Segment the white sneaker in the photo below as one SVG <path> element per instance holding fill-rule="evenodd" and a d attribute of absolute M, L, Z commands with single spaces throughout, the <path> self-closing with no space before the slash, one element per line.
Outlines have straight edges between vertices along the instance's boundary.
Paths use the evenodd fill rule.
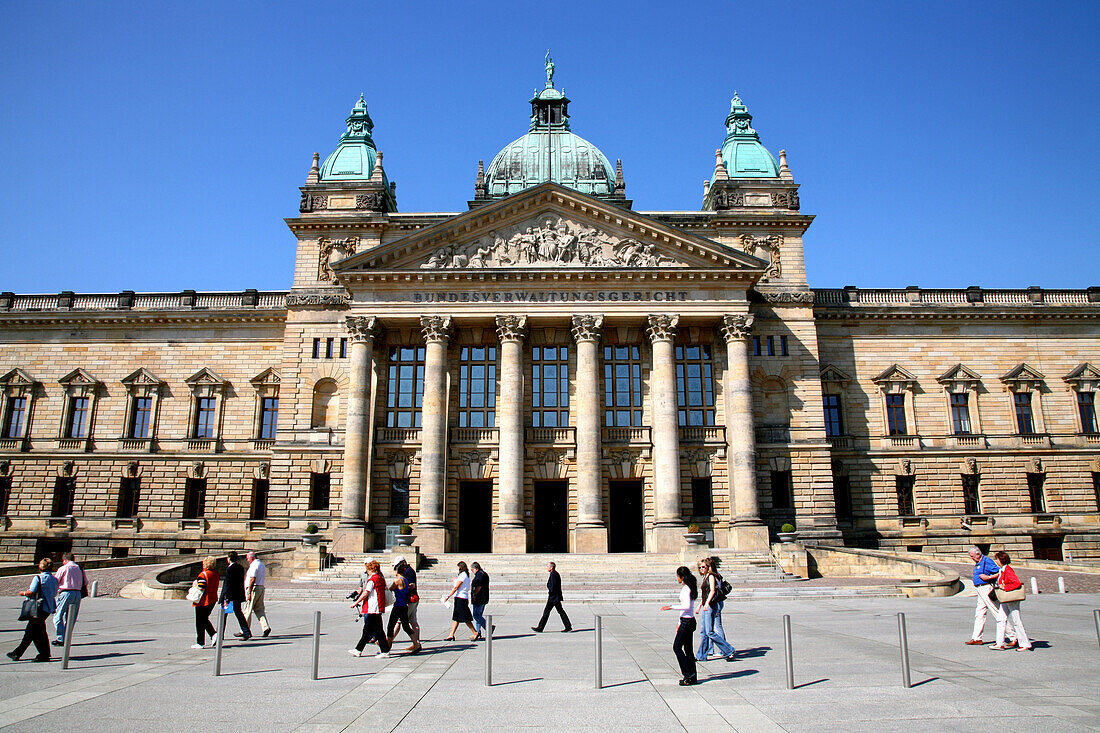
<path fill-rule="evenodd" d="M 375 658 L 389 658 L 390 656 L 391 655 L 387 652 L 378 652 L 375 656 Z"/>
<path fill-rule="evenodd" d="M 212 647 L 217 645 L 218 641 L 218 635 L 215 633 L 211 638 L 211 645 Z"/>
<path fill-rule="evenodd" d="M 193 649 L 198 649 L 200 650 L 205 648 L 203 645 L 199 644 L 195 643 L 197 644 L 192 644 L 190 648 Z"/>
<path fill-rule="evenodd" d="M 353 656 L 356 657 L 360 657 L 362 656 L 362 652 L 357 649 L 353 648 L 352 649 L 348 649 L 348 653 Z"/>

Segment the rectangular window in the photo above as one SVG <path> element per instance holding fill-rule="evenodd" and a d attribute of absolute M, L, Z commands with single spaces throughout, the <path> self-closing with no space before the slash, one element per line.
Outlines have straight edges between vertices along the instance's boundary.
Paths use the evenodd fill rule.
<path fill-rule="evenodd" d="M 971 427 L 968 401 L 969 393 L 950 393 L 950 402 L 953 433 L 956 435 L 966 435 L 971 434 Z"/>
<path fill-rule="evenodd" d="M 897 435 L 907 435 L 907 428 L 904 401 L 905 403 L 905 394 L 886 394 L 886 405 L 888 429 L 888 434 L 892 436 Z"/>
<path fill-rule="evenodd" d="M 321 357 L 322 350 L 320 338 L 314 338 L 313 343 L 312 358 L 316 359 Z"/>
<path fill-rule="evenodd" d="M 201 479 L 187 478 L 185 484 L 183 514 L 181 518 L 186 519 L 196 519 L 204 517 L 205 513 L 205 508 L 207 488 L 207 479 Z"/>
<path fill-rule="evenodd" d="M 71 398 L 69 404 L 69 412 L 65 432 L 66 438 L 85 438 L 87 434 L 90 399 L 84 396 Z"/>
<path fill-rule="evenodd" d="M 277 397 L 263 397 L 261 404 L 261 416 L 260 433 L 259 438 L 265 440 L 274 440 L 276 436 L 277 423 L 278 417 L 278 407 L 279 401 Z"/>
<path fill-rule="evenodd" d="M 850 476 L 834 476 L 833 483 L 833 487 L 835 510 L 837 519 L 844 520 L 852 520 L 853 514 L 851 496 Z"/>
<path fill-rule="evenodd" d="M 389 518 L 394 521 L 404 521 L 409 515 L 409 495 L 410 481 L 407 479 L 392 479 L 390 497 Z"/>
<path fill-rule="evenodd" d="M 13 481 L 11 476 L 0 477 L 0 518 L 8 515 L 9 504 L 12 491 Z"/>
<path fill-rule="evenodd" d="M 532 348 L 532 426 L 537 427 L 561 427 L 569 425 L 569 398 L 568 347 L 536 346 Z"/>
<path fill-rule="evenodd" d="M 766 337 L 767 347 L 767 356 L 775 356 L 775 341 L 774 336 L 770 335 Z"/>
<path fill-rule="evenodd" d="M 328 510 L 330 506 L 330 474 L 326 473 L 311 473 L 310 488 L 310 510 L 315 511 L 319 511 Z"/>
<path fill-rule="evenodd" d="M 1082 391 L 1077 393 L 1077 401 L 1080 419 L 1083 433 L 1089 434 L 1093 434 L 1097 433 L 1097 419 L 1094 401 L 1095 393 Z"/>
<path fill-rule="evenodd" d="M 496 375 L 497 348 L 493 346 L 464 347 L 460 349 L 459 404 L 459 427 L 490 428 L 495 426 L 495 405 L 497 384 Z"/>
<path fill-rule="evenodd" d="M 780 335 L 780 352 L 782 356 L 789 356 L 788 341 L 788 337 L 785 335 Z"/>
<path fill-rule="evenodd" d="M 343 359 L 347 358 L 347 346 L 348 338 L 340 338 L 339 354 L 339 358 Z"/>
<path fill-rule="evenodd" d="M 133 412 L 131 418 L 128 437 L 136 439 L 146 439 L 150 437 L 151 416 L 152 408 L 152 397 L 134 397 Z"/>
<path fill-rule="evenodd" d="M 326 338 L 325 355 L 325 359 L 332 359 L 334 355 L 334 338 Z"/>
<path fill-rule="evenodd" d="M 962 474 L 962 482 L 964 497 L 964 513 L 969 515 L 982 513 L 979 488 L 979 476 L 976 474 Z"/>
<path fill-rule="evenodd" d="M 51 516 L 58 517 L 67 516 L 73 514 L 75 494 L 75 477 L 59 477 L 55 479 L 52 508 L 52 512 Z"/>
<path fill-rule="evenodd" d="M 387 387 L 387 402 L 386 423 L 387 427 L 420 428 L 424 380 L 424 368 L 425 346 L 396 346 L 390 348 Z"/>
<path fill-rule="evenodd" d="M 905 475 L 897 475 L 895 478 L 895 484 L 899 516 L 915 516 L 915 476 Z"/>
<path fill-rule="evenodd" d="M 4 417 L 3 434 L 4 438 L 20 438 L 24 437 L 27 406 L 28 402 L 26 397 L 13 397 L 8 400 L 6 412 Z"/>
<path fill-rule="evenodd" d="M 1094 492 L 1094 497 L 1096 501 L 1097 511 L 1100 512 L 1100 472 L 1092 472 L 1092 480 Z M 8 489 L 10 493 L 11 481 L 9 477 Z"/>
<path fill-rule="evenodd" d="M 753 350 L 753 356 L 761 356 L 761 342 L 759 336 L 752 336 Z"/>
<path fill-rule="evenodd" d="M 712 481 L 711 477 L 691 478 L 692 506 L 692 515 L 698 518 L 709 518 L 713 516 Z"/>
<path fill-rule="evenodd" d="M 120 479 L 120 486 L 118 502 L 116 509 L 116 518 L 132 518 L 137 516 L 140 497 L 140 478 L 134 477 L 128 477 Z"/>
<path fill-rule="evenodd" d="M 193 437 L 199 439 L 208 439 L 214 437 L 215 413 L 216 398 L 212 397 L 199 397 L 196 402 L 196 409 L 195 424 L 193 433 Z"/>
<path fill-rule="evenodd" d="M 640 346 L 634 345 L 604 346 L 605 424 L 610 427 L 640 426 L 642 422 L 642 399 Z"/>
<path fill-rule="evenodd" d="M 254 479 L 253 484 L 251 511 L 250 515 L 252 520 L 266 520 L 270 483 L 268 479 Z"/>
<path fill-rule="evenodd" d="M 1032 394 L 1029 392 L 1020 392 L 1013 395 L 1018 434 L 1023 435 L 1029 435 L 1034 433 L 1032 406 Z"/>
<path fill-rule="evenodd" d="M 827 437 L 834 437 L 843 435 L 843 429 L 841 417 L 841 402 L 840 395 L 836 394 L 823 394 L 825 430 Z"/>
<path fill-rule="evenodd" d="M 790 510 L 794 508 L 793 493 L 793 482 L 792 473 L 789 469 L 784 471 L 771 471 L 771 482 L 772 504 L 774 510 Z"/>
<path fill-rule="evenodd" d="M 697 345 L 675 346 L 678 406 L 678 425 L 683 426 L 711 426 L 715 424 L 714 389 L 710 345 Z"/>
<path fill-rule="evenodd" d="M 1044 488 L 1045 474 L 1028 473 L 1027 478 L 1030 506 L 1031 513 L 1047 513 Z"/>

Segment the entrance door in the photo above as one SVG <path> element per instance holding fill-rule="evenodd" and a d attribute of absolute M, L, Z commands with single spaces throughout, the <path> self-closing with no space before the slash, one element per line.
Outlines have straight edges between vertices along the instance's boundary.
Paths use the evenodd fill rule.
<path fill-rule="evenodd" d="M 492 510 L 492 481 L 459 481 L 458 533 L 458 552 L 483 553 L 491 552 L 492 541 L 491 532 Z"/>
<path fill-rule="evenodd" d="M 567 552 L 567 481 L 536 481 L 534 485 L 534 552 Z"/>
<path fill-rule="evenodd" d="M 609 483 L 610 502 L 608 543 L 610 552 L 644 552 L 644 518 L 643 485 L 641 480 L 616 480 Z"/>
<path fill-rule="evenodd" d="M 1063 536 L 1037 536 L 1033 538 L 1033 548 L 1035 558 L 1040 560 L 1057 561 L 1063 561 Z"/>

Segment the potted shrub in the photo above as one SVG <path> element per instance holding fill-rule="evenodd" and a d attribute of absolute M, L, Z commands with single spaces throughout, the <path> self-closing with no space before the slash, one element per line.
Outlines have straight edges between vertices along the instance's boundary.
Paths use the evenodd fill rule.
<path fill-rule="evenodd" d="M 412 532 L 412 525 L 405 523 L 399 527 L 399 532 L 395 538 L 398 546 L 411 546 L 415 536 Z"/>
<path fill-rule="evenodd" d="M 693 545 L 701 545 L 705 544 L 705 533 L 701 531 L 700 526 L 694 523 L 688 526 L 687 531 L 684 537 L 688 544 Z"/>
<path fill-rule="evenodd" d="M 784 523 L 781 527 L 778 533 L 778 536 L 781 542 L 787 543 L 794 542 L 797 537 L 796 527 L 790 523 Z"/>
<path fill-rule="evenodd" d="M 302 535 L 302 543 L 308 545 L 317 545 L 321 537 L 321 536 L 318 532 L 318 525 L 314 523 L 311 523 L 307 525 L 305 534 Z"/>

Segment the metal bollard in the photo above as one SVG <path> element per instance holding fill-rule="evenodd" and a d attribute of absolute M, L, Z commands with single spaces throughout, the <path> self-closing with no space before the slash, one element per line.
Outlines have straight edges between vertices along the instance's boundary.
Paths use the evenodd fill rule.
<path fill-rule="evenodd" d="M 492 686 L 492 639 L 493 619 L 492 614 L 485 616 L 486 622 L 485 647 L 486 651 L 485 664 L 485 686 Z"/>
<path fill-rule="evenodd" d="M 595 628 L 595 689 L 602 689 L 602 616 L 596 615 L 594 620 Z"/>
<path fill-rule="evenodd" d="M 1100 610 L 1094 610 L 1094 620 L 1096 628 L 1097 633 L 1098 643 L 1100 643 Z"/>
<path fill-rule="evenodd" d="M 790 615 L 784 615 L 783 618 L 785 653 L 786 679 L 787 690 L 794 690 L 794 681 L 793 658 Z"/>
<path fill-rule="evenodd" d="M 1066 593 L 1064 578 L 1062 576 L 1058 576 L 1057 580 L 1058 588 L 1058 593 Z"/>
<path fill-rule="evenodd" d="M 311 680 L 315 681 L 318 679 L 319 659 L 320 634 L 321 624 L 321 612 L 316 610 L 314 620 L 313 645 L 312 658 Z"/>
<path fill-rule="evenodd" d="M 217 609 L 219 620 L 217 631 L 217 639 L 215 651 L 215 655 L 214 676 L 220 676 L 221 672 L 222 655 L 226 625 L 226 615 L 223 607 L 219 604 Z"/>
<path fill-rule="evenodd" d="M 62 670 L 68 670 L 69 666 L 71 639 L 72 640 L 76 619 L 77 607 L 69 605 L 66 609 L 66 627 L 62 657 Z"/>
<path fill-rule="evenodd" d="M 93 581 L 91 585 L 89 596 L 93 598 L 97 597 L 98 593 L 98 589 L 99 581 Z"/>
<path fill-rule="evenodd" d="M 909 651 L 908 646 L 906 625 L 904 613 L 898 612 L 898 624 L 901 653 L 902 675 L 903 686 L 907 689 L 911 687 Z"/>
<path fill-rule="evenodd" d="M 1031 591 L 1033 595 L 1038 595 L 1039 593 L 1037 581 L 1034 576 L 1030 578 Z"/>

